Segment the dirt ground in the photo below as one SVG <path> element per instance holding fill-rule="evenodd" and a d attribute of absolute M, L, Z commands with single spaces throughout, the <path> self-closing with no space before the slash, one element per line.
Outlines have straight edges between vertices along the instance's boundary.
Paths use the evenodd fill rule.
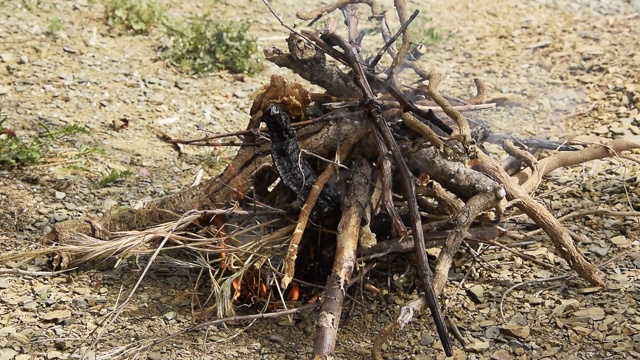
<path fill-rule="evenodd" d="M 244 129 L 253 95 L 275 73 L 294 76 L 268 63 L 257 76 L 238 76 L 224 72 L 197 78 L 177 72 L 158 59 L 157 47 L 169 41 L 160 30 L 145 36 L 115 36 L 107 29 L 101 0 L 0 1 L 0 109 L 7 119 L 6 126 L 25 139 L 35 136 L 39 122 L 53 128 L 74 124 L 89 130 L 56 143 L 55 153 L 84 155 L 61 162 L 0 171 L 0 246 L 3 252 L 37 248 L 39 238 L 59 221 L 99 215 L 114 205 L 136 205 L 139 201 L 170 194 L 189 186 L 201 168 L 207 177 L 217 174 L 229 152 L 186 147 L 182 156 L 157 136 L 159 132 L 184 139 L 202 136 L 202 130 L 221 132 Z M 411 9 L 420 8 L 433 19 L 430 24 L 441 31 L 445 39 L 430 47 L 423 66 L 444 74 L 441 92 L 463 98 L 473 95 L 472 78 L 479 77 L 490 86 L 490 97 L 498 103 L 497 110 L 474 115 L 504 133 L 561 139 L 578 134 L 582 140 L 595 141 L 640 134 L 640 17 L 635 3 L 621 0 L 481 0 L 473 1 L 407 1 Z M 577 278 L 553 280 L 564 272 L 547 237 L 537 235 L 518 249 L 552 266 L 545 268 L 498 249 L 488 249 L 475 259 L 466 253 L 457 261 L 443 299 L 446 314 L 457 325 L 467 345 L 467 351 L 456 341 L 456 359 L 623 359 L 640 357 L 640 245 L 638 218 L 588 215 L 568 221 L 567 226 L 581 237 L 580 249 L 607 274 L 608 290 L 593 289 Z M 128 293 L 142 271 L 134 262 L 106 272 L 85 268 L 55 277 L 10 274 L 7 270 L 16 263 L 3 264 L 0 274 L 0 359 L 44 359 L 109 358 L 124 346 L 171 333 L 193 324 L 190 279 L 155 269 L 145 280 L 130 305 L 94 346 L 84 340 Z M 307 359 L 312 350 L 315 331 L 313 312 L 293 319 L 268 319 L 249 324 L 233 324 L 187 333 L 136 355 L 138 359 Z M 615 157 L 552 173 L 535 194 L 558 216 L 591 209 L 640 211 L 640 175 L 637 162 Z M 383 291 L 382 295 L 365 290 L 348 318 L 341 323 L 337 359 L 369 359 L 374 337 L 416 293 L 406 293 L 410 263 L 392 266 L 389 289 L 386 270 L 372 273 L 370 283 Z M 288 32 L 273 19 L 260 1 L 166 1 L 173 21 L 209 12 L 251 23 L 261 49 L 273 44 L 283 45 Z M 383 348 L 386 359 L 428 359 L 445 357 L 428 315 L 414 320 Z M 310 10 L 315 3 L 280 0 L 271 5 L 290 25 L 297 10 Z M 94 183 L 112 169 L 132 171 L 134 175 L 112 186 L 97 188 Z M 589 115 L 562 120 L 568 114 L 586 109 L 592 102 L 598 105 Z M 43 271 L 46 265 L 39 262 L 20 265 L 24 271 Z M 51 35 L 47 32 L 56 17 L 64 28 Z M 504 224 L 527 223 L 526 217 L 508 217 Z M 129 127 L 117 131 L 113 124 L 126 120 Z"/>

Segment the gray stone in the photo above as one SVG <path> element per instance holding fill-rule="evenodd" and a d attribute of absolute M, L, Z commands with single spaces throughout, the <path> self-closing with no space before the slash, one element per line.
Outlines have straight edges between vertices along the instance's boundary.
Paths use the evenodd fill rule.
<path fill-rule="evenodd" d="M 284 341 L 284 340 L 281 336 L 273 334 L 271 335 L 269 335 L 268 340 L 272 342 L 279 343 L 283 343 Z"/>

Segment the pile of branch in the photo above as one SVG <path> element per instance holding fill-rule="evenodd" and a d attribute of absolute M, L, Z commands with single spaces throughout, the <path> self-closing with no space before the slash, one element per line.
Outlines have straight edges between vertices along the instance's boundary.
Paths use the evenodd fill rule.
<path fill-rule="evenodd" d="M 585 147 L 546 143 L 557 151 L 539 161 L 535 154 L 541 153 L 507 137 L 501 144 L 511 157 L 501 165 L 481 146 L 492 131 L 485 127 L 471 127 L 465 114 L 493 107 L 485 102 L 486 89 L 480 80 L 475 81 L 478 96 L 451 104 L 438 90 L 440 76 L 421 67 L 419 60 L 426 48 L 412 43 L 410 25 L 418 11 L 409 16 L 403 0 L 395 0 L 395 9 L 401 25 L 395 35 L 389 28 L 392 12 L 381 12 L 372 1 L 361 1 L 372 9 L 370 19 L 379 22 L 385 46 L 368 58 L 360 45 L 364 35 L 358 28 L 360 17 L 355 2 L 342 1 L 297 17 L 314 22 L 339 9 L 343 14 L 347 37 L 340 35 L 339 22 L 330 17 L 322 31 L 290 29 L 287 50 L 272 47 L 264 51 L 268 61 L 292 71 L 327 92 L 311 94 L 301 85 L 275 75 L 254 103 L 247 131 L 179 142 L 205 146 L 231 144 L 241 146 L 235 158 L 219 176 L 176 194 L 147 204 L 144 210 L 121 209 L 98 220 L 80 220 L 58 224 L 43 240 L 44 247 L 36 254 L 53 254 L 53 267 L 66 268 L 90 262 L 121 261 L 134 255 L 149 254 L 149 265 L 163 253 L 172 266 L 196 269 L 211 288 L 213 302 L 203 302 L 203 310 L 219 318 L 235 315 L 234 304 L 241 302 L 259 304 L 264 311 L 285 307 L 289 299 L 299 299 L 300 288 L 316 287 L 320 310 L 313 358 L 328 359 L 334 352 L 344 299 L 352 285 L 384 254 L 414 252 L 417 284 L 424 297 L 405 306 L 397 321 L 385 328 L 373 347 L 374 357 L 381 358 L 381 344 L 420 311 L 430 309 L 445 353 L 452 356 L 453 348 L 438 301 L 454 257 L 465 238 L 472 237 L 492 241 L 505 232 L 496 225 L 503 213 L 514 208 L 530 217 L 549 238 L 570 268 L 591 285 L 605 287 L 601 272 L 577 249 L 569 231 L 541 204 L 530 195 L 548 172 L 640 147 L 639 140 L 623 139 Z M 444 239 L 438 258 L 431 269 L 426 249 L 436 239 Z M 241 137 L 242 143 L 220 142 L 220 137 Z M 179 260 L 176 252 L 189 252 L 191 261 Z M 379 61 L 388 54 L 391 64 L 383 68 Z M 366 264 L 355 277 L 356 262 Z M 402 44 L 397 51 L 394 42 L 401 37 Z"/>

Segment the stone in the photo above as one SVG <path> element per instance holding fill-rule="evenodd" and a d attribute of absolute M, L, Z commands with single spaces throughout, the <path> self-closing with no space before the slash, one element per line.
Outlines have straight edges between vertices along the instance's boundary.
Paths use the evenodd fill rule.
<path fill-rule="evenodd" d="M 10 360 L 14 359 L 18 352 L 11 348 L 4 348 L 0 350 L 0 360 Z"/>
<path fill-rule="evenodd" d="M 471 350 L 479 353 L 483 352 L 488 349 L 489 349 L 490 345 L 490 341 L 481 341 L 477 340 L 479 341 L 475 341 L 470 345 L 467 347 Z"/>
<path fill-rule="evenodd" d="M 530 327 L 526 326 L 519 325 L 515 323 L 509 323 L 502 327 L 503 334 L 504 333 L 507 335 L 522 339 L 527 339 L 530 335 Z"/>
<path fill-rule="evenodd" d="M 14 55 L 10 53 L 3 53 L 1 54 L 0 55 L 0 60 L 5 63 L 13 63 L 15 59 L 15 55 Z"/>
<path fill-rule="evenodd" d="M 483 303 L 485 299 L 484 298 L 484 293 L 482 285 L 476 285 L 466 290 L 471 299 L 475 302 L 479 303 Z"/>
<path fill-rule="evenodd" d="M 627 248 L 631 246 L 631 241 L 630 241 L 624 236 L 622 235 L 611 238 L 610 240 L 613 244 L 620 248 Z"/>
<path fill-rule="evenodd" d="M 512 354 L 508 351 L 504 349 L 501 349 L 496 351 L 491 355 L 491 359 L 496 360 L 513 360 L 514 358 Z"/>
<path fill-rule="evenodd" d="M 603 308 L 597 307 L 592 307 L 582 310 L 575 311 L 572 315 L 575 317 L 588 317 L 595 321 L 603 320 L 605 316 L 605 312 Z"/>
<path fill-rule="evenodd" d="M 71 311 L 69 310 L 54 310 L 47 313 L 46 313 L 42 316 L 42 320 L 49 321 L 60 322 L 67 319 L 71 317 Z"/>
<path fill-rule="evenodd" d="M 284 338 L 278 335 L 272 334 L 273 335 L 269 335 L 268 340 L 272 342 L 279 343 L 284 343 Z"/>

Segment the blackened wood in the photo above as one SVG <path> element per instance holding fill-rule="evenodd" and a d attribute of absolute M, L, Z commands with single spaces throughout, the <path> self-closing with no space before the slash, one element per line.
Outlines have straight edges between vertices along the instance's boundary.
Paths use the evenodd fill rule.
<path fill-rule="evenodd" d="M 271 141 L 272 159 L 281 178 L 284 184 L 295 193 L 301 201 L 305 201 L 317 179 L 317 175 L 307 160 L 302 157 L 295 130 L 292 127 L 288 116 L 282 108 L 274 104 L 270 104 L 264 114 L 261 120 L 269 127 Z M 315 219 L 336 210 L 338 206 L 338 194 L 331 186 L 324 186 L 311 213 L 311 218 Z"/>

